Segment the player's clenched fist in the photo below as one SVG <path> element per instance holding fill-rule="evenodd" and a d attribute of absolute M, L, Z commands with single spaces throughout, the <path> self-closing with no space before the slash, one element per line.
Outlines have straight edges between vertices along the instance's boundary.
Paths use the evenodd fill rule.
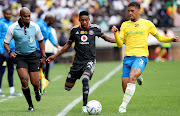
<path fill-rule="evenodd" d="M 118 30 L 116 26 L 113 26 L 111 30 L 113 34 L 114 33 L 118 31 Z"/>
<path fill-rule="evenodd" d="M 173 42 L 180 42 L 180 40 L 178 36 L 174 37 L 172 39 Z"/>

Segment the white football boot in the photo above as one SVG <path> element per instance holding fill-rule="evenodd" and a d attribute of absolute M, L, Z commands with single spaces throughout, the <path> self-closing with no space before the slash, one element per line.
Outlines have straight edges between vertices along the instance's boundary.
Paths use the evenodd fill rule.
<path fill-rule="evenodd" d="M 87 108 L 88 107 L 84 106 L 82 108 L 82 113 L 87 113 Z"/>
<path fill-rule="evenodd" d="M 118 112 L 119 113 L 125 113 L 126 112 L 126 108 L 125 108 L 121 106 L 120 105 Z"/>

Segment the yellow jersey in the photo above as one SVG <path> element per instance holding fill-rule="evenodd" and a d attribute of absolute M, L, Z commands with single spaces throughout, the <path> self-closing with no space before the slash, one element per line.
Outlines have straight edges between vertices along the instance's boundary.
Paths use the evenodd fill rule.
<path fill-rule="evenodd" d="M 149 33 L 156 37 L 159 41 L 170 42 L 172 41 L 171 38 L 167 38 L 161 37 L 163 36 L 158 36 L 159 35 L 159 34 L 155 26 L 151 21 L 143 19 L 140 18 L 139 20 L 135 22 L 129 21 L 124 22 L 121 26 L 120 31 L 119 37 L 117 39 L 117 33 L 115 33 L 115 36 L 117 44 L 118 44 L 118 41 L 120 41 L 126 45 L 125 54 L 125 56 L 143 56 L 148 57 L 149 53 L 148 48 L 148 39 Z M 122 40 L 117 40 L 120 39 Z M 120 47 L 123 45 L 119 46 Z"/>

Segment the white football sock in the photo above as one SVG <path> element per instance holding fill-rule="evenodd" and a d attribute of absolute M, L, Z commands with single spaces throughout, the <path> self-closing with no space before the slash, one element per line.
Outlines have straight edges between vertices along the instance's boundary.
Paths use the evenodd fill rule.
<path fill-rule="evenodd" d="M 15 88 L 14 87 L 10 87 L 10 94 L 13 94 L 15 92 Z"/>
<path fill-rule="evenodd" d="M 134 93 L 135 92 L 136 84 L 128 83 L 127 84 L 127 85 L 125 93 L 123 99 L 123 101 L 121 105 L 122 107 L 126 108 Z"/>
<path fill-rule="evenodd" d="M 2 92 L 2 89 L 0 87 L 0 92 Z"/>

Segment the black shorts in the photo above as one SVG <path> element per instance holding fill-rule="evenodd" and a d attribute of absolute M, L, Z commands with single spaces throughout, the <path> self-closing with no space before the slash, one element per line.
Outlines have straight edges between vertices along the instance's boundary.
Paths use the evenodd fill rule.
<path fill-rule="evenodd" d="M 95 59 L 94 61 L 90 61 L 86 63 L 82 64 L 78 64 L 74 63 L 73 64 L 70 69 L 70 71 L 67 77 L 66 82 L 72 83 L 76 82 L 77 79 L 80 79 L 83 73 L 86 72 L 90 73 L 91 75 L 90 79 L 91 79 L 94 72 L 96 61 Z"/>
<path fill-rule="evenodd" d="M 28 70 L 28 72 L 35 72 L 39 71 L 39 64 L 40 64 L 37 53 L 36 52 L 36 51 L 28 55 L 23 55 L 17 54 L 16 59 L 15 57 L 15 62 L 17 66 L 16 67 L 17 69 L 22 68 L 27 68 Z"/>

